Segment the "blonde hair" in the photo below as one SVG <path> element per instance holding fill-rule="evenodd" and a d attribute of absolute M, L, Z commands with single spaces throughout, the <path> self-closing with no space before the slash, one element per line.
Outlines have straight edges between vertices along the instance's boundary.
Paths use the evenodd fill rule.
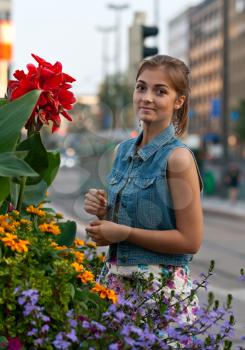
<path fill-rule="evenodd" d="M 170 56 L 164 55 L 155 55 L 150 58 L 144 59 L 141 63 L 138 70 L 136 77 L 136 81 L 142 72 L 146 69 L 153 69 L 163 67 L 168 75 L 173 88 L 174 88 L 178 96 L 185 96 L 185 100 L 181 108 L 177 110 L 173 117 L 172 121 L 175 128 L 175 133 L 179 136 L 183 134 L 187 127 L 188 121 L 189 100 L 190 94 L 189 77 L 190 71 L 186 64 L 182 61 L 176 58 Z"/>

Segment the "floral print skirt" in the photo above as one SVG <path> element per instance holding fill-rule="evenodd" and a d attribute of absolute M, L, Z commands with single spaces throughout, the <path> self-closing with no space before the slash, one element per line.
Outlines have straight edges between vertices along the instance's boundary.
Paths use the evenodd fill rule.
<path fill-rule="evenodd" d="M 124 296 L 132 289 L 140 295 L 141 290 L 146 294 L 148 288 L 149 293 L 149 298 L 148 303 L 154 303 L 151 298 L 152 292 L 164 293 L 165 302 L 168 298 L 172 305 L 173 304 L 181 300 L 186 300 L 186 304 L 183 308 L 179 317 L 181 322 L 193 323 L 195 319 L 195 312 L 198 308 L 198 299 L 195 294 L 192 299 L 188 298 L 190 296 L 193 285 L 190 276 L 189 266 L 185 266 L 153 265 L 139 264 L 135 266 L 119 266 L 114 263 L 106 262 L 102 270 L 99 278 L 99 282 L 102 283 L 115 291 L 119 295 Z M 165 278 L 165 282 L 163 284 L 163 278 Z"/>

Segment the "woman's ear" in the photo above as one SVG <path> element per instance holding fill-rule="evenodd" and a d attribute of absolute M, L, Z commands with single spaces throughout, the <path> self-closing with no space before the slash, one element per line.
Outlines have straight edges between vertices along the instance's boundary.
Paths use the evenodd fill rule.
<path fill-rule="evenodd" d="M 177 96 L 177 99 L 176 97 L 174 108 L 178 110 L 179 109 L 182 107 L 186 99 L 186 96 L 182 95 L 181 96 Z"/>

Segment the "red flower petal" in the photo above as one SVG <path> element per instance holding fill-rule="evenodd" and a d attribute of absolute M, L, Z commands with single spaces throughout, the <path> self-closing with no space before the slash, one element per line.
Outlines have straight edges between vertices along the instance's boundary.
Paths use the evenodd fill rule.
<path fill-rule="evenodd" d="M 17 80 L 20 80 L 25 78 L 26 76 L 26 75 L 23 70 L 16 70 L 13 75 Z"/>
<path fill-rule="evenodd" d="M 72 117 L 65 111 L 62 111 L 61 113 L 67 120 L 72 121 Z"/>
<path fill-rule="evenodd" d="M 63 73 L 64 78 L 65 82 L 70 82 L 71 83 L 77 80 L 75 79 L 69 75 L 65 73 Z"/>

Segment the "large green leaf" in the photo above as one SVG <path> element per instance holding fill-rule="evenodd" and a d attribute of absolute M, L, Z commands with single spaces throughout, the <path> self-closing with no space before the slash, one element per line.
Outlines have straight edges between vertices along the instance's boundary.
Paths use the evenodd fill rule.
<path fill-rule="evenodd" d="M 48 155 L 46 150 L 42 142 L 41 137 L 39 132 L 37 132 L 25 140 L 20 143 L 17 147 L 18 152 L 19 151 L 28 151 L 28 155 L 26 156 L 25 161 L 40 175 L 45 171 L 48 169 L 49 164 Z M 39 183 L 42 177 L 42 176 L 36 179 L 28 179 L 27 181 L 27 185 Z"/>
<path fill-rule="evenodd" d="M 19 176 L 38 176 L 38 175 L 24 160 L 20 159 L 18 159 L 14 153 L 8 152 L 4 152 L 6 153 L 0 153 L 0 176 L 6 177 Z"/>
<path fill-rule="evenodd" d="M 59 222 L 59 226 L 61 230 L 61 234 L 57 236 L 57 242 L 59 245 L 63 245 L 70 246 L 73 244 L 76 234 L 76 229 L 77 229 L 75 221 L 66 221 L 68 222 L 60 223 Z"/>
<path fill-rule="evenodd" d="M 8 196 L 10 189 L 10 183 L 8 178 L 4 177 L 0 177 L 0 204 L 1 206 L 1 202 Z"/>
<path fill-rule="evenodd" d="M 26 186 L 25 188 L 24 195 L 24 199 L 23 201 L 25 205 L 31 205 L 29 204 L 37 205 L 42 201 L 45 199 L 47 189 L 47 185 L 45 181 L 42 180 L 42 181 L 37 184 L 33 185 Z"/>
<path fill-rule="evenodd" d="M 11 151 L 14 147 L 17 141 L 20 131 L 30 116 L 40 95 L 40 91 L 36 90 L 33 90 L 20 98 L 11 102 L 0 107 L 0 152 L 4 152 Z"/>
<path fill-rule="evenodd" d="M 49 151 L 47 152 L 48 158 L 48 169 L 47 169 L 42 173 L 42 177 L 46 182 L 49 187 L 55 178 L 58 172 L 60 163 L 60 155 L 59 151 Z"/>

